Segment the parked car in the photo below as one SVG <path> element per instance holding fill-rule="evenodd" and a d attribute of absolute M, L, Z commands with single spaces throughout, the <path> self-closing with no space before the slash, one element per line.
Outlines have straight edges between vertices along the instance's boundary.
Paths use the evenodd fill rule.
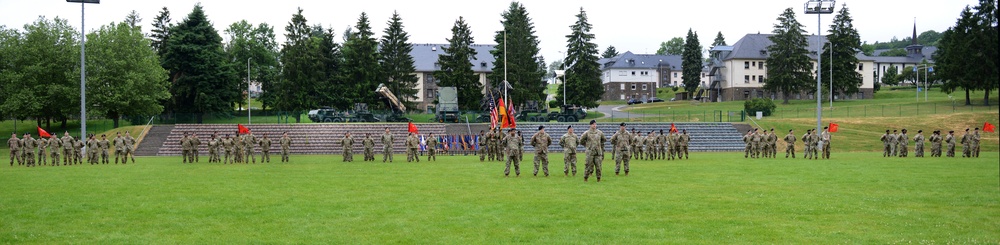
<path fill-rule="evenodd" d="M 662 102 L 664 102 L 664 100 L 654 97 L 649 99 L 645 102 L 647 103 Z"/>
<path fill-rule="evenodd" d="M 642 104 L 643 102 L 642 100 L 636 99 L 631 99 L 627 101 L 628 106 L 629 105 L 638 104 Z"/>

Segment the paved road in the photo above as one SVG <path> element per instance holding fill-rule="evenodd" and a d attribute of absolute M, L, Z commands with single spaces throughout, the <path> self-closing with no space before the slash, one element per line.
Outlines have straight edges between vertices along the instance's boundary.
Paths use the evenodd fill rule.
<path fill-rule="evenodd" d="M 612 118 L 612 112 L 615 118 L 623 118 L 630 117 L 628 118 L 649 117 L 654 117 L 659 115 L 645 114 L 641 114 L 625 112 L 624 110 L 631 106 L 627 105 L 601 105 L 595 110 L 604 114 L 602 118 Z"/>

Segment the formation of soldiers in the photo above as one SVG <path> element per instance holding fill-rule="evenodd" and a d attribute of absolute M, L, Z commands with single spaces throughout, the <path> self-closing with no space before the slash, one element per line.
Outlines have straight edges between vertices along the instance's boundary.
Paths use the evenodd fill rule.
<path fill-rule="evenodd" d="M 918 130 L 917 134 L 913 136 L 914 148 L 914 157 L 924 157 L 924 153 L 925 141 L 930 142 L 930 157 L 941 157 L 942 151 L 946 151 L 946 157 L 955 157 L 956 141 L 962 144 L 962 157 L 979 157 L 979 149 L 981 137 L 979 132 L 979 128 L 975 128 L 971 134 L 968 127 L 961 138 L 956 139 L 953 131 L 949 131 L 945 136 L 941 136 L 942 130 L 934 130 L 929 137 L 925 138 L 922 130 Z M 908 157 L 909 143 L 910 140 L 907 129 L 887 131 L 880 137 L 880 141 L 883 142 L 883 157 Z"/>
<path fill-rule="evenodd" d="M 38 139 L 33 138 L 30 133 L 25 133 L 19 138 L 16 133 L 12 133 L 11 137 L 7 142 L 10 152 L 10 166 L 14 165 L 31 167 L 38 166 L 58 166 L 62 159 L 62 166 L 83 164 L 85 160 L 89 165 L 110 163 L 109 150 L 114 147 L 115 164 L 120 163 L 125 164 L 129 158 L 135 164 L 134 151 L 135 140 L 127 130 L 124 137 L 119 131 L 113 141 L 109 141 L 105 134 L 98 139 L 92 134 L 87 137 L 86 141 L 74 138 L 66 131 L 61 139 L 52 134 L 48 138 L 42 137 Z"/>
<path fill-rule="evenodd" d="M 748 131 L 742 138 L 745 144 L 744 158 L 777 158 L 777 145 L 778 137 L 772 127 L 770 130 L 755 128 Z M 830 151 L 831 135 L 828 127 L 824 127 L 823 132 L 818 134 L 812 129 L 807 130 L 800 138 L 804 145 L 803 156 L 806 159 L 830 159 Z M 795 145 L 798 139 L 794 133 L 794 130 L 789 130 L 787 135 L 781 139 L 786 143 L 786 154 L 785 158 L 796 158 L 795 151 Z"/>
<path fill-rule="evenodd" d="M 210 163 L 236 164 L 237 163 L 256 163 L 257 155 L 258 154 L 257 147 L 261 147 L 259 152 L 261 159 L 261 163 L 270 162 L 270 155 L 271 147 L 274 143 L 268 134 L 264 134 L 261 138 L 257 138 L 252 132 L 240 135 L 237 131 L 235 135 L 226 134 L 220 137 L 218 132 L 214 132 L 208 141 L 206 146 Z M 180 140 L 180 144 L 182 149 L 182 163 L 195 163 L 200 162 L 200 147 L 202 143 L 196 133 L 191 133 L 185 132 Z M 281 148 L 281 162 L 289 162 L 290 146 L 292 142 L 286 131 L 279 140 L 278 138 L 278 143 Z"/>

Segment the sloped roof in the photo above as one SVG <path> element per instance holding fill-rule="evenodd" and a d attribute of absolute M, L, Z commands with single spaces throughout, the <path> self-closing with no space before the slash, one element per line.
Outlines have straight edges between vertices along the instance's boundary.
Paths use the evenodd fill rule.
<path fill-rule="evenodd" d="M 601 64 L 602 70 L 607 69 L 654 69 L 665 66 L 670 68 L 670 70 L 681 70 L 682 57 L 678 55 L 667 55 L 645 54 L 635 54 L 629 51 L 612 58 L 604 58 L 597 61 Z"/>
<path fill-rule="evenodd" d="M 413 44 L 413 49 L 410 53 L 414 60 L 416 71 L 421 72 L 428 72 L 440 70 L 440 66 L 436 65 L 438 61 L 439 55 L 445 54 L 444 50 L 449 44 Z M 495 65 L 495 60 L 490 51 L 494 49 L 496 45 L 473 44 L 472 47 L 477 52 L 475 60 L 471 60 L 473 66 L 472 68 L 474 72 L 478 72 L 487 73 L 491 72 Z"/>
<path fill-rule="evenodd" d="M 741 59 L 767 59 L 768 55 L 766 49 L 774 43 L 768 38 L 774 34 L 747 34 L 732 46 L 732 52 L 722 60 Z M 810 52 L 809 54 L 810 58 L 815 59 L 816 57 L 815 51 L 824 43 L 827 41 L 826 36 L 817 36 L 820 38 L 818 42 L 816 35 L 805 36 L 808 44 L 806 48 Z M 866 56 L 860 52 L 855 56 L 860 60 L 876 60 L 872 57 Z"/>

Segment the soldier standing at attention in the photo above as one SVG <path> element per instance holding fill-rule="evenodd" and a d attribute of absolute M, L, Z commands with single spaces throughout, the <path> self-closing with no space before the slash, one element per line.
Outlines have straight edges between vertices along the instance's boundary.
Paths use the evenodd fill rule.
<path fill-rule="evenodd" d="M 73 150 L 72 152 L 73 156 L 73 161 L 77 164 L 82 164 L 83 162 L 83 153 L 85 144 L 83 139 L 75 139 L 77 140 L 73 140 L 72 146 Z M 91 137 L 96 137 L 92 135 Z"/>
<path fill-rule="evenodd" d="M 981 137 L 979 133 L 979 129 L 978 127 L 974 129 L 974 132 L 971 137 L 971 140 L 970 144 L 971 148 L 970 157 L 974 157 L 978 158 L 979 157 Z"/>
<path fill-rule="evenodd" d="M 962 157 L 971 157 L 971 135 L 969 134 L 969 130 L 967 127 L 965 130 L 965 134 L 961 137 L 961 141 L 959 142 L 963 145 L 962 152 Z"/>
<path fill-rule="evenodd" d="M 124 140 L 120 132 L 118 132 L 112 142 L 114 145 L 115 153 L 114 151 L 115 159 L 115 163 L 118 164 L 119 162 L 119 158 L 121 158 L 123 165 L 125 161 L 124 150 Z"/>
<path fill-rule="evenodd" d="M 244 160 L 246 162 L 248 161 L 255 164 L 256 162 L 256 157 L 255 146 L 258 144 L 257 139 L 254 134 L 250 132 L 244 136 L 244 147 L 246 152 L 246 156 Z"/>
<path fill-rule="evenodd" d="M 657 144 L 656 158 L 661 160 L 666 158 L 665 153 L 666 155 L 666 137 L 664 134 L 663 130 L 661 129 L 656 137 L 656 146 Z"/>
<path fill-rule="evenodd" d="M 233 138 L 234 150 L 234 156 L 235 162 L 240 163 L 247 163 L 244 157 L 244 153 L 245 153 L 243 140 L 244 138 L 241 134 L 237 132 L 234 136 Z"/>
<path fill-rule="evenodd" d="M 261 145 L 262 159 L 262 163 L 266 162 L 269 163 L 270 161 L 270 149 L 272 142 L 267 136 L 267 133 L 264 133 L 263 137 L 259 142 L 260 147 Z"/>
<path fill-rule="evenodd" d="M 804 148 L 804 159 L 809 159 L 812 157 L 811 152 L 811 146 L 809 141 L 810 139 L 810 135 L 812 131 L 812 129 L 808 129 L 803 135 L 801 138 L 801 142 L 802 141 L 804 145 L 803 150 Z"/>
<path fill-rule="evenodd" d="M 50 154 L 51 161 L 51 165 L 53 166 L 57 166 L 60 159 L 60 155 L 59 153 L 62 147 L 62 141 L 58 139 L 55 135 L 50 135 L 49 139 L 48 140 L 48 146 Z"/>
<path fill-rule="evenodd" d="M 793 130 L 789 130 L 788 134 L 784 137 L 784 141 L 786 142 L 786 158 L 788 158 L 790 154 L 792 159 L 796 158 L 795 157 L 795 143 L 797 138 L 794 134 Z"/>
<path fill-rule="evenodd" d="M 182 151 L 182 163 L 187 163 L 189 158 L 190 155 L 191 157 L 191 151 L 192 143 L 187 132 L 185 132 L 180 140 L 180 143 Z M 89 144 L 88 142 L 88 146 L 89 148 Z"/>
<path fill-rule="evenodd" d="M 487 143 L 487 160 L 490 161 L 494 161 L 496 158 L 496 154 L 493 153 L 496 149 L 498 144 L 497 144 L 494 134 L 494 129 L 491 128 L 490 130 L 486 132 L 485 136 L 485 140 Z"/>
<path fill-rule="evenodd" d="M 924 157 L 924 137 L 922 134 L 922 130 L 918 130 L 918 133 L 914 136 L 915 148 L 915 157 Z"/>
<path fill-rule="evenodd" d="M 750 142 L 752 135 L 752 130 L 748 130 L 747 132 L 742 138 L 745 144 L 745 158 L 749 158 L 750 157 L 751 149 L 752 149 L 751 140 Z"/>
<path fill-rule="evenodd" d="M 559 144 L 563 149 L 564 155 L 564 175 L 568 176 L 571 169 L 574 177 L 577 171 L 576 164 L 576 156 L 578 143 L 578 138 L 573 132 L 572 124 L 567 127 L 567 133 L 561 136 Z"/>
<path fill-rule="evenodd" d="M 93 134 L 87 136 L 86 146 L 87 150 L 86 154 L 87 162 L 92 165 L 99 164 L 99 155 L 97 155 L 99 147 L 98 141 Z"/>
<path fill-rule="evenodd" d="M 899 135 L 897 132 L 897 130 L 893 130 L 891 134 L 888 135 L 888 140 L 890 148 L 890 157 L 894 157 L 898 155 L 898 141 Z"/>
<path fill-rule="evenodd" d="M 770 133 L 770 137 L 768 141 L 769 143 L 771 152 L 770 153 L 772 158 L 776 158 L 777 151 L 776 151 L 778 138 L 773 128 L 771 128 Z"/>
<path fill-rule="evenodd" d="M 823 127 L 824 130 L 821 135 L 821 138 L 823 146 L 822 145 L 823 158 L 828 159 L 830 159 L 830 153 L 831 147 L 830 147 L 832 135 L 830 133 L 828 129 L 828 127 Z"/>
<path fill-rule="evenodd" d="M 891 153 L 891 149 L 889 141 L 889 137 L 891 137 L 889 134 L 890 130 L 886 130 L 886 133 L 884 134 L 880 137 L 880 141 L 883 142 L 883 157 L 889 157 Z"/>
<path fill-rule="evenodd" d="M 511 165 L 513 163 L 516 176 L 519 177 L 520 172 L 519 167 L 520 160 L 516 155 L 517 150 L 520 146 L 520 144 L 517 140 L 514 129 L 509 129 L 509 135 L 504 138 L 500 141 L 506 147 L 506 151 L 508 151 L 505 167 L 504 173 L 505 177 L 509 176 Z"/>
<path fill-rule="evenodd" d="M 931 142 L 931 157 L 940 157 L 941 149 L 941 143 L 942 139 L 940 135 L 940 131 L 938 130 L 934 130 L 928 140 Z"/>
<path fill-rule="evenodd" d="M 438 143 L 439 143 L 437 139 L 434 135 L 433 133 L 430 133 L 426 139 L 426 148 L 428 152 L 427 161 L 431 161 L 432 159 L 436 162 L 436 151 Z"/>
<path fill-rule="evenodd" d="M 390 162 L 392 162 L 393 155 L 392 148 L 393 140 L 393 136 L 390 132 L 389 128 L 385 126 L 385 132 L 381 137 L 381 142 L 383 145 L 383 162 L 386 162 L 387 159 Z"/>
<path fill-rule="evenodd" d="M 590 120 L 590 128 L 581 135 L 580 140 L 586 148 L 585 168 L 584 181 L 586 182 L 591 174 L 595 174 L 598 183 L 600 182 L 602 174 L 602 163 L 604 155 L 604 151 L 603 146 L 607 140 L 605 135 L 601 130 L 597 129 L 595 120 Z"/>
<path fill-rule="evenodd" d="M 235 156 L 231 155 L 233 154 L 234 144 L 232 137 L 231 136 L 227 134 L 221 141 L 221 145 L 224 151 L 225 161 L 224 159 L 223 164 L 229 164 L 234 163 L 235 159 Z"/>
<path fill-rule="evenodd" d="M 292 141 L 287 132 L 284 132 L 282 137 L 279 141 L 281 147 L 282 161 L 283 162 L 288 162 L 289 160 L 290 149 L 290 145 Z"/>
<path fill-rule="evenodd" d="M 641 140 L 642 142 L 641 136 L 636 130 L 635 128 L 632 128 L 632 131 L 630 135 L 630 148 L 631 158 L 634 159 L 641 159 L 642 157 L 641 150 L 642 152 L 641 145 Z"/>
<path fill-rule="evenodd" d="M 898 136 L 897 141 L 899 145 L 898 148 L 899 154 L 898 152 L 899 157 L 908 157 L 908 148 L 909 138 L 907 135 L 908 131 L 905 128 L 901 130 L 901 134 Z"/>
<path fill-rule="evenodd" d="M 136 139 L 131 136 L 129 131 L 127 131 L 126 130 L 124 139 L 125 145 L 125 153 L 126 157 L 130 158 L 132 163 L 135 163 L 134 156 L 134 150 L 135 140 Z M 216 154 L 216 162 L 218 162 L 218 157 Z M 124 164 L 124 160 L 123 158 L 123 162 Z"/>
<path fill-rule="evenodd" d="M 79 159 L 73 156 L 74 150 L 74 138 L 68 134 L 70 133 L 64 131 L 64 135 L 61 139 L 63 148 L 63 166 L 67 165 L 72 164 L 74 159 Z"/>
<path fill-rule="evenodd" d="M 35 148 L 37 147 L 37 143 L 35 139 L 31 137 L 30 133 L 25 133 L 21 142 L 21 150 L 26 167 L 31 167 L 35 165 Z"/>
<path fill-rule="evenodd" d="M 218 152 L 219 142 L 217 137 L 217 133 L 214 133 L 210 138 L 207 144 L 208 145 L 209 163 L 218 162 Z"/>
<path fill-rule="evenodd" d="M 818 143 L 821 143 L 821 140 L 820 133 L 815 132 L 814 130 L 810 136 L 812 138 L 810 139 L 812 144 L 813 144 L 813 151 L 812 153 L 814 157 L 814 159 L 819 159 L 823 156 L 821 154 L 820 156 L 821 148 L 822 146 L 818 145 Z"/>
<path fill-rule="evenodd" d="M 38 161 L 37 162 L 38 165 L 46 165 L 46 153 L 45 149 L 47 148 L 47 141 L 44 137 L 40 135 L 40 138 L 36 140 L 37 152 Z"/>
<path fill-rule="evenodd" d="M 370 133 L 366 133 L 365 137 L 362 142 L 362 144 L 364 148 L 364 155 L 365 159 L 362 161 L 374 161 L 374 148 L 375 144 L 374 140 L 371 136 Z"/>
<path fill-rule="evenodd" d="M 353 161 L 353 146 L 354 140 L 350 133 L 351 132 L 347 132 L 341 141 L 342 149 L 343 162 L 349 162 Z"/>
<path fill-rule="evenodd" d="M 539 164 L 541 164 L 542 169 L 546 177 L 549 176 L 548 164 L 549 162 L 547 157 L 548 149 L 552 142 L 551 138 L 545 131 L 543 125 L 540 125 L 537 132 L 532 136 L 530 140 L 530 144 L 534 147 L 535 151 L 534 161 L 534 174 L 536 177 L 539 170 Z"/>
<path fill-rule="evenodd" d="M 680 143 L 679 141 L 685 159 L 689 159 L 688 148 L 690 141 L 690 135 L 688 134 L 687 133 L 685 128 L 683 131 L 682 129 L 682 133 L 680 136 Z M 678 159 L 680 159 L 679 156 Z"/>
<path fill-rule="evenodd" d="M 18 138 L 16 133 L 12 133 L 10 138 L 7 143 L 10 150 L 9 156 L 10 158 L 10 166 L 14 166 L 15 160 L 19 165 L 23 165 L 23 161 L 20 154 L 21 142 Z"/>
<path fill-rule="evenodd" d="M 193 162 L 200 162 L 199 155 L 199 148 L 201 144 L 200 138 L 197 135 L 197 133 L 193 133 L 191 139 L 190 137 L 192 147 L 191 150 L 191 156 L 194 158 Z"/>
<path fill-rule="evenodd" d="M 955 149 L 955 141 L 954 132 L 952 129 L 946 137 L 945 136 L 945 141 L 947 145 L 947 152 L 946 156 L 949 157 L 954 157 Z"/>
<path fill-rule="evenodd" d="M 481 162 L 484 162 L 486 158 L 486 151 L 487 141 L 488 141 L 483 130 L 481 130 L 479 135 L 477 139 L 477 144 L 478 146 L 477 153 Z"/>
<path fill-rule="evenodd" d="M 761 152 L 762 147 L 761 146 L 762 135 L 758 131 L 758 129 L 754 129 L 754 133 L 751 136 L 751 144 L 752 152 L 751 154 L 752 158 L 760 158 Z"/>
<path fill-rule="evenodd" d="M 618 131 L 612 136 L 611 141 L 612 146 L 613 144 L 615 155 L 615 174 L 617 175 L 620 173 L 622 162 L 624 162 L 625 170 L 625 174 L 628 175 L 629 171 L 629 160 L 631 144 L 630 143 L 632 142 L 631 135 L 625 128 L 625 123 L 621 123 Z"/>
<path fill-rule="evenodd" d="M 673 153 L 670 157 L 671 160 L 675 157 L 679 160 L 681 156 L 681 152 L 680 137 L 679 133 L 675 130 L 674 129 L 671 133 L 670 139 L 668 140 L 670 145 L 673 149 Z"/>
<path fill-rule="evenodd" d="M 109 154 L 108 152 L 111 146 L 111 144 L 104 134 L 102 134 L 101 139 L 98 143 L 101 157 L 101 162 L 104 164 L 109 164 L 110 160 L 109 159 Z"/>
<path fill-rule="evenodd" d="M 761 153 L 764 159 L 765 158 L 769 158 L 771 157 L 770 152 L 771 154 L 771 147 L 770 142 L 771 134 L 772 133 L 763 128 L 763 133 L 761 137 L 761 143 L 760 141 L 761 149 Z"/>
<path fill-rule="evenodd" d="M 413 161 L 419 162 L 419 158 L 418 154 L 419 148 L 419 138 L 417 137 L 415 133 L 410 133 L 406 141 L 406 145 L 408 154 L 408 162 Z"/>
<path fill-rule="evenodd" d="M 649 160 L 654 160 L 655 156 L 656 148 L 655 143 L 656 145 L 656 137 L 654 133 L 655 132 L 651 130 L 644 139 L 644 151 L 646 155 L 646 159 Z"/>

